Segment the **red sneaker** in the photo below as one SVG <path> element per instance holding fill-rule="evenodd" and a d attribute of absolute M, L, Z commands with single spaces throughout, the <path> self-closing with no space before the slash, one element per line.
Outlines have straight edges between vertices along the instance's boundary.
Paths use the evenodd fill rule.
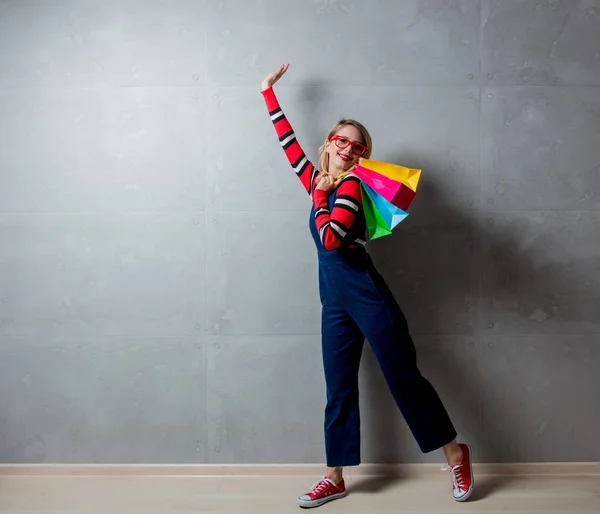
<path fill-rule="evenodd" d="M 462 502 L 467 500 L 472 493 L 474 482 L 473 472 L 471 462 L 471 447 L 465 444 L 460 444 L 460 446 L 463 451 L 463 459 L 460 464 L 452 466 L 448 465 L 443 467 L 442 470 L 450 470 L 452 479 L 453 489 L 453 496 L 456 501 Z"/>
<path fill-rule="evenodd" d="M 343 478 L 339 485 L 337 485 L 331 480 L 323 476 L 321 480 L 315 484 L 307 494 L 303 495 L 298 498 L 298 503 L 300 507 L 307 508 L 317 507 L 329 501 L 341 498 L 348 495 Z"/>

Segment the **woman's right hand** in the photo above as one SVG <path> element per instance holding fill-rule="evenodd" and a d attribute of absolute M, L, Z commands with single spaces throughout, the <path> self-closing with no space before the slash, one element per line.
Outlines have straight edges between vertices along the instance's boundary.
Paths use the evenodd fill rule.
<path fill-rule="evenodd" d="M 324 190 L 327 195 L 330 195 L 332 191 L 336 189 L 339 184 L 341 180 L 339 179 L 335 179 L 328 174 L 322 174 L 315 188 L 316 189 Z"/>
<path fill-rule="evenodd" d="M 283 75 L 287 70 L 290 64 L 283 64 L 278 70 L 268 75 L 262 82 L 262 90 L 264 91 L 272 87 Z"/>

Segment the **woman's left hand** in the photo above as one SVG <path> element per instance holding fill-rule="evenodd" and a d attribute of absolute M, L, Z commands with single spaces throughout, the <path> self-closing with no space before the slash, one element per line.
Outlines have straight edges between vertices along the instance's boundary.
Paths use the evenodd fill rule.
<path fill-rule="evenodd" d="M 339 179 L 336 180 L 328 174 L 324 174 L 319 180 L 317 184 L 315 189 L 320 189 L 325 191 L 327 195 L 331 194 L 335 189 L 339 183 Z"/>

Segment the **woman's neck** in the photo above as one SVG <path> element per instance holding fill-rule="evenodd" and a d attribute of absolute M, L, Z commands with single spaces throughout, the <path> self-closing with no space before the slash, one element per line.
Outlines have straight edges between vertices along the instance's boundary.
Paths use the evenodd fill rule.
<path fill-rule="evenodd" d="M 329 171 L 328 173 L 332 178 L 337 179 L 338 177 L 343 171 L 339 169 L 329 169 Z"/>

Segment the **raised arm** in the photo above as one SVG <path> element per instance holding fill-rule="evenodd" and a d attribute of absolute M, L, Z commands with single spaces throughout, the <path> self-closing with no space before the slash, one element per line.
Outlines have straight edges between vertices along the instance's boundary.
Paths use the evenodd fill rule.
<path fill-rule="evenodd" d="M 282 110 L 273 89 L 273 85 L 283 74 L 287 69 L 288 65 L 283 65 L 278 71 L 271 74 L 262 82 L 262 94 L 277 135 L 280 143 L 289 162 L 309 195 L 311 196 L 320 173 L 308 158 L 297 140 L 291 125 Z"/>

